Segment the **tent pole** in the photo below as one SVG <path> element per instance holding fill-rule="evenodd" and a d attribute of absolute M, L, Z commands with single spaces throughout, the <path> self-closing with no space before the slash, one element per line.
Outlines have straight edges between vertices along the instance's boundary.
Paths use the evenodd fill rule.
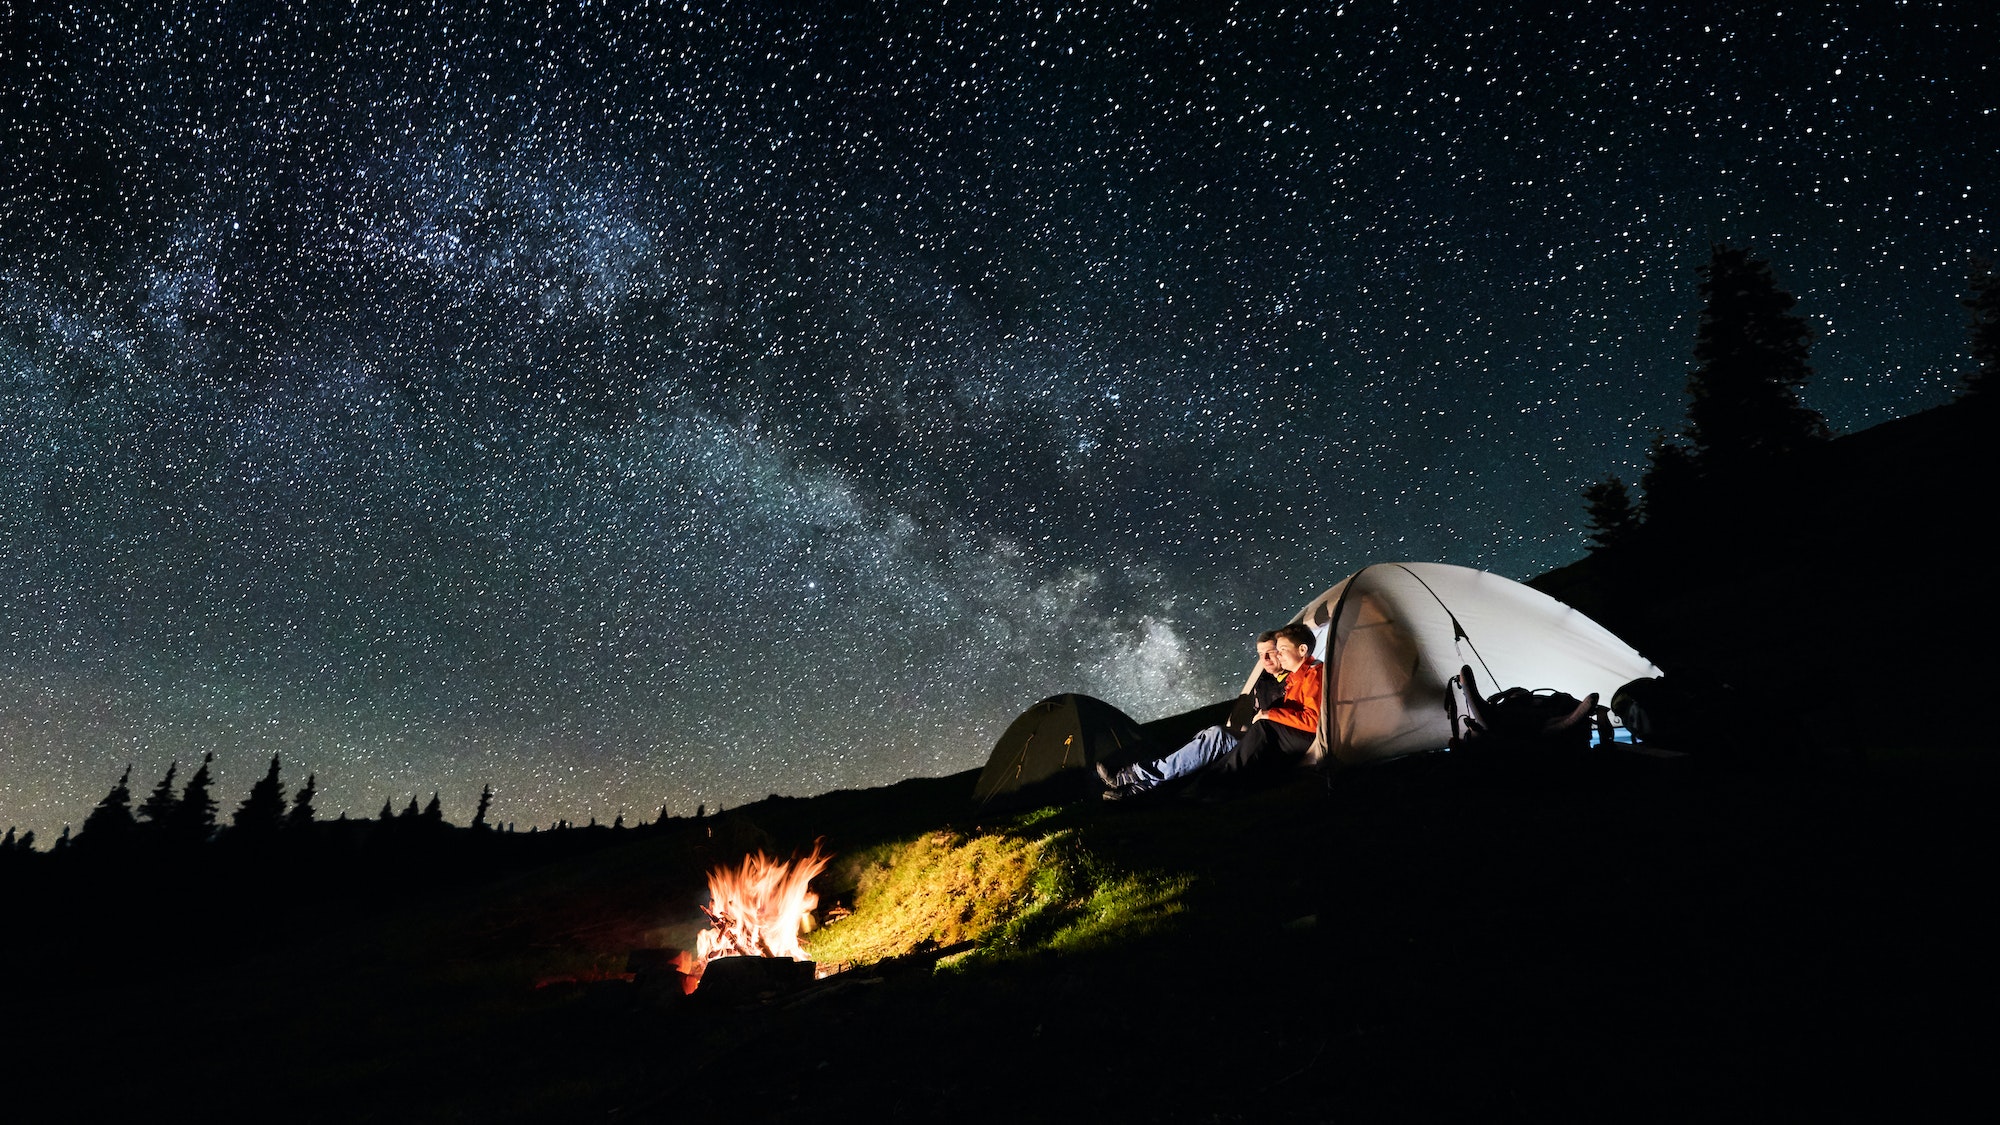
<path fill-rule="evenodd" d="M 1453 627 L 1455 641 L 1463 640 L 1479 662 L 1489 684 L 1497 684 L 1497 679 L 1479 651 L 1450 608 L 1421 577 L 1402 564 L 1394 564 L 1400 569 L 1407 573 L 1425 589 L 1446 613 Z"/>
<path fill-rule="evenodd" d="M 1348 577 L 1328 619 L 1329 623 L 1325 664 L 1322 675 L 1322 696 L 1320 714 L 1321 723 L 1320 740 L 1324 743 L 1328 755 L 1333 757 L 1336 744 L 1333 734 L 1333 719 L 1332 694 L 1337 675 L 1336 652 L 1340 619 L 1348 599 L 1360 578 L 1373 564 L 1365 566 Z"/>

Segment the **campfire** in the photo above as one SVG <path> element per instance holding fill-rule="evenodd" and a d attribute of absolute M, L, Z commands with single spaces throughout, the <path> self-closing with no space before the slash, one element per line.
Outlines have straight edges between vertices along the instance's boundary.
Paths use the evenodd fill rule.
<path fill-rule="evenodd" d="M 686 979 L 683 988 L 692 993 L 712 962 L 725 958 L 744 957 L 810 963 L 798 939 L 813 926 L 812 912 L 820 901 L 808 884 L 825 869 L 831 857 L 822 853 L 817 842 L 808 857 L 788 863 L 755 851 L 737 867 L 714 867 L 707 876 L 711 902 L 701 907 L 711 925 L 697 936 L 696 950 L 680 954 L 676 966 Z"/>

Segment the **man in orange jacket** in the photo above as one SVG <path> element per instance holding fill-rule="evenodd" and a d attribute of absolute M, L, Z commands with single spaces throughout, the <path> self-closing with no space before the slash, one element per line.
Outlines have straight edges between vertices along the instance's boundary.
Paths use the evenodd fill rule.
<path fill-rule="evenodd" d="M 1231 774 L 1289 759 L 1293 765 L 1302 761 L 1318 735 L 1323 685 L 1323 664 L 1311 656 L 1314 638 L 1310 627 L 1296 622 L 1276 631 L 1272 653 L 1284 674 L 1282 698 L 1256 711 L 1248 729 L 1229 751 L 1200 763 L 1197 770 L 1175 769 L 1175 763 L 1187 755 L 1178 753 L 1163 759 L 1129 766 L 1105 777 L 1107 788 L 1103 795 L 1107 801 L 1134 797 L 1167 780 L 1193 772 L 1204 774 Z"/>

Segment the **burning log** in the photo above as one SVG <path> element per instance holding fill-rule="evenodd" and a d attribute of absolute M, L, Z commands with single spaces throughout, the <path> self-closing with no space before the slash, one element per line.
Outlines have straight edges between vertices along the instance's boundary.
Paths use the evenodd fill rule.
<path fill-rule="evenodd" d="M 809 856 L 789 864 L 754 851 L 738 867 L 715 867 L 708 875 L 710 902 L 700 906 L 711 925 L 697 936 L 695 951 L 642 959 L 664 962 L 652 971 L 656 979 L 666 971 L 664 960 L 682 977 L 684 993 L 692 993 L 712 976 L 723 983 L 704 992 L 720 988 L 726 999 L 743 999 L 789 991 L 815 980 L 814 966 L 799 943 L 800 934 L 810 929 L 818 897 L 809 887 L 810 880 L 822 872 L 831 858 L 815 845 Z M 716 965 L 731 965 L 717 976 Z"/>
<path fill-rule="evenodd" d="M 714 868 L 708 878 L 711 903 L 701 906 L 712 925 L 697 938 L 697 955 L 706 961 L 729 956 L 776 957 L 803 960 L 807 958 L 797 938 L 811 926 L 810 912 L 818 905 L 818 895 L 809 889 L 810 880 L 822 872 L 831 858 L 821 853 L 816 843 L 810 855 L 795 863 L 785 863 L 757 851 L 746 857 L 738 869 Z"/>
<path fill-rule="evenodd" d="M 706 964 L 700 980 L 699 996 L 707 1003 L 744 1003 L 769 999 L 799 990 L 815 982 L 814 962 L 771 957 L 732 956 L 719 958 Z"/>

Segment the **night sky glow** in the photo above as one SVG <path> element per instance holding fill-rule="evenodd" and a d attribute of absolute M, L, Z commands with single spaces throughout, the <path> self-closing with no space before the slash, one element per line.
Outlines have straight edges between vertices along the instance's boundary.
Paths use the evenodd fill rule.
<path fill-rule="evenodd" d="M 1249 639 L 1364 562 L 1449 561 L 1523 578 L 1581 555 L 1581 486 L 1612 471 L 1635 480 L 1652 434 L 1681 425 L 1701 263 L 1720 239 L 1767 257 L 1817 331 L 1808 401 L 1845 432 L 1947 401 L 1963 369 L 1968 259 L 1994 255 L 2000 76 L 1991 3 L 1492 4 L 1367 0 L 1319 5 L 882 3 L 182 4 L 139 16 L 120 4 L 0 6 L 0 820 L 55 838 L 134 764 L 135 791 L 212 748 L 225 816 L 278 752 L 292 786 L 317 772 L 321 815 L 366 815 L 436 789 L 459 824 L 489 782 L 499 822 L 636 818 L 973 768 L 1016 712 L 1053 691 L 1086 690 L 1145 720 L 1228 695 L 1248 661 Z"/>

